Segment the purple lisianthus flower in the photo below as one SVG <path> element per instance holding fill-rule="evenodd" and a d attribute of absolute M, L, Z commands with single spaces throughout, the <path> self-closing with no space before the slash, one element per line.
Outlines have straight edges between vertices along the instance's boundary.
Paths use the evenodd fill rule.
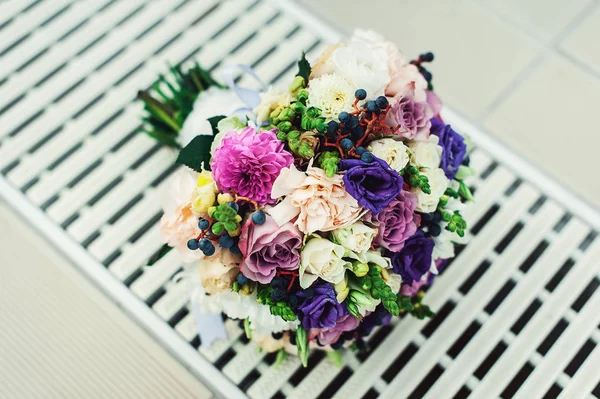
<path fill-rule="evenodd" d="M 391 260 L 394 271 L 401 276 L 404 283 L 412 285 L 413 281 L 419 281 L 423 275 L 430 270 L 432 263 L 432 254 L 434 246 L 434 242 L 430 239 L 426 237 L 422 231 L 418 230 L 416 234 L 411 237 L 404 243 L 404 247 L 401 251 L 391 254 Z"/>
<path fill-rule="evenodd" d="M 243 259 L 240 265 L 240 270 L 245 277 L 263 284 L 268 284 L 275 277 L 277 270 L 293 270 L 298 269 L 300 261 L 300 249 L 302 245 L 302 239 L 298 228 L 291 223 L 286 223 L 280 226 L 268 215 L 265 222 L 259 226 L 249 219 L 244 225 L 240 235 L 239 246 Z"/>
<path fill-rule="evenodd" d="M 386 120 L 390 127 L 398 129 L 397 134 L 405 138 L 412 140 L 428 140 L 431 124 L 430 119 L 435 115 L 428 103 L 415 101 L 411 96 L 405 96 L 392 106 Z"/>
<path fill-rule="evenodd" d="M 451 180 L 454 178 L 465 157 L 467 148 L 463 137 L 452 129 L 450 125 L 445 124 L 436 118 L 432 119 L 431 133 L 439 137 L 439 144 L 443 149 L 440 166 L 444 170 L 446 177 Z"/>
<path fill-rule="evenodd" d="M 377 215 L 368 215 L 366 219 L 377 226 L 378 231 L 374 241 L 378 245 L 394 252 L 400 251 L 403 247 L 405 241 L 416 233 L 421 218 L 415 211 L 417 204 L 417 198 L 415 194 L 407 191 L 401 191 L 398 196 L 394 199 Z"/>
<path fill-rule="evenodd" d="M 336 294 L 332 285 L 328 283 L 324 283 L 296 293 L 299 298 L 303 299 L 301 304 L 297 309 L 303 314 L 302 325 L 305 329 L 318 328 L 331 328 L 335 326 L 338 319 L 349 314 L 347 308 L 343 305 L 337 302 Z"/>
<path fill-rule="evenodd" d="M 220 191 L 226 193 L 232 190 L 238 195 L 247 197 L 263 205 L 277 201 L 271 198 L 272 187 L 275 180 L 279 175 L 281 170 L 293 163 L 293 156 L 285 150 L 283 142 L 278 139 L 274 131 L 266 131 L 258 132 L 252 127 L 246 127 L 241 132 L 233 131 L 226 134 L 221 143 L 214 151 L 211 167 L 214 179 Z"/>
<path fill-rule="evenodd" d="M 340 162 L 339 169 L 346 172 L 343 177 L 346 191 L 364 208 L 369 209 L 375 216 L 379 213 L 395 199 L 402 189 L 403 182 L 403 178 L 382 159 L 373 156 L 373 162 L 368 163 L 357 159 L 347 159 Z"/>

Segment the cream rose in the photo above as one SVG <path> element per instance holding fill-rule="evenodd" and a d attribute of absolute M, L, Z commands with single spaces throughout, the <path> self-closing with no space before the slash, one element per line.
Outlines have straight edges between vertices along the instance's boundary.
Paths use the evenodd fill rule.
<path fill-rule="evenodd" d="M 390 139 L 381 139 L 372 141 L 367 148 L 372 154 L 388 163 L 392 169 L 399 171 L 405 168 L 409 161 L 409 150 L 403 142 Z"/>
<path fill-rule="evenodd" d="M 435 135 L 430 135 L 430 136 L 427 142 L 419 141 L 410 142 L 408 146 L 411 153 L 411 163 L 421 168 L 425 168 L 434 169 L 440 166 L 441 157 L 443 149 L 438 144 L 439 138 Z"/>
<path fill-rule="evenodd" d="M 199 270 L 200 278 L 203 286 L 208 294 L 216 294 L 226 290 L 230 290 L 233 282 L 239 273 L 239 269 L 237 265 L 241 262 L 241 255 L 232 255 L 231 251 L 226 250 L 222 250 L 210 257 L 205 258 L 200 261 Z"/>
<path fill-rule="evenodd" d="M 434 169 L 423 169 L 420 173 L 428 178 L 429 183 L 431 190 L 431 194 L 426 194 L 419 188 L 413 188 L 413 192 L 417 194 L 417 202 L 416 210 L 423 213 L 429 213 L 434 212 L 437 208 L 440 198 L 447 189 L 449 182 L 441 168 Z"/>
<path fill-rule="evenodd" d="M 339 284 L 344 278 L 346 268 L 351 267 L 351 263 L 342 259 L 346 251 L 345 248 L 319 236 L 315 236 L 314 238 L 310 239 L 304 247 L 301 253 L 301 259 L 299 271 L 300 279 L 300 284 L 302 288 L 308 288 L 318 277 L 333 284 Z"/>
<path fill-rule="evenodd" d="M 193 191 L 191 195 L 191 208 L 194 213 L 199 216 L 207 214 L 209 208 L 215 204 L 217 194 L 218 190 L 211 174 L 209 171 L 203 171 L 199 176 L 197 182 L 197 186 Z"/>
<path fill-rule="evenodd" d="M 333 241 L 341 245 L 348 250 L 356 252 L 364 252 L 370 249 L 373 239 L 377 233 L 376 229 L 367 226 L 361 222 L 358 222 L 346 227 L 334 230 L 331 232 L 332 240 Z"/>
<path fill-rule="evenodd" d="M 272 198 L 278 198 L 285 195 L 285 199 L 269 211 L 271 215 L 280 226 L 290 221 L 297 216 L 295 224 L 301 232 L 307 234 L 317 231 L 329 231 L 347 226 L 357 221 L 365 212 L 354 198 L 344 189 L 342 176 L 338 175 L 329 178 L 322 169 L 309 166 L 305 173 L 297 170 L 293 164 L 289 167 L 282 169 L 272 188 Z"/>

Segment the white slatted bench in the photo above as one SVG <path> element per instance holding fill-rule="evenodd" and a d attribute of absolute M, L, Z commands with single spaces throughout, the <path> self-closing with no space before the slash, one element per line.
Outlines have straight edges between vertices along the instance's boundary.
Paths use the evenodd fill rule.
<path fill-rule="evenodd" d="M 290 359 L 277 369 L 271 367 L 275 356 L 258 353 L 245 339 L 234 321 L 226 323 L 231 339 L 200 348 L 185 287 L 170 278 L 182 269 L 172 251 L 152 265 L 148 263 L 162 246 L 156 227 L 160 214 L 158 195 L 166 178 L 177 168 L 173 165 L 175 154 L 136 132 L 142 105 L 133 100 L 138 89 L 148 87 L 167 65 L 196 60 L 215 70 L 227 63 L 249 63 L 266 82 L 274 83 L 293 74 L 299 48 L 313 55 L 342 37 L 290 1 L 198 0 L 23 0 L 0 2 L 0 194 L 117 303 L 207 385 L 221 397 L 288 398 L 422 398 L 585 398 L 600 397 L 600 278 L 600 215 L 528 164 L 448 110 L 443 117 L 459 131 L 470 134 L 480 147 L 472 154 L 472 164 L 481 172 L 473 184 L 477 202 L 465 212 L 474 237 L 429 291 L 428 302 L 439 314 L 429 323 L 405 318 L 370 335 L 371 354 L 359 356 L 347 352 L 341 370 L 319 352 L 310 355 L 310 369 L 302 369 L 297 359 Z"/>

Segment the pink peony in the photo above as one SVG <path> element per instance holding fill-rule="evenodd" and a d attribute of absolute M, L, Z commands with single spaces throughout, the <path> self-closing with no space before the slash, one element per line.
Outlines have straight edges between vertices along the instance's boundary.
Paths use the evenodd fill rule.
<path fill-rule="evenodd" d="M 212 166 L 214 180 L 221 191 L 226 193 L 232 190 L 238 195 L 247 197 L 263 205 L 276 202 L 270 197 L 273 183 L 280 173 L 281 169 L 293 163 L 293 156 L 288 152 L 284 150 L 284 144 L 278 139 L 273 131 L 266 131 L 258 132 L 252 127 L 246 127 L 239 133 L 234 131 L 227 133 L 223 139 L 220 146 L 215 149 L 212 159 Z"/>

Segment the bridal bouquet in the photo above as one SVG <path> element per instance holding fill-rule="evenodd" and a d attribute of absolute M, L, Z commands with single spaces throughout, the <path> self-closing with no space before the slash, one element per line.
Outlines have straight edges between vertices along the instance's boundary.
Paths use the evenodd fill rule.
<path fill-rule="evenodd" d="M 266 351 L 297 352 L 305 366 L 309 347 L 331 351 L 343 347 L 364 348 L 364 339 L 375 326 L 389 324 L 392 316 L 410 314 L 420 319 L 434 315 L 423 302 L 424 290 L 454 254 L 454 248 L 465 236 L 466 224 L 460 212 L 473 197 L 463 179 L 475 173 L 469 166 L 467 141 L 439 118 L 441 103 L 433 91 L 432 75 L 424 66 L 434 59 L 429 52 L 409 62 L 394 45 L 371 32 L 360 31 L 347 42 L 329 47 L 312 66 L 303 55 L 298 64 L 298 73 L 285 90 L 269 88 L 259 93 L 237 87 L 232 78 L 228 87 L 217 82 L 198 65 L 185 72 L 174 67 L 174 79 L 163 78 L 151 91 L 139 93 L 147 108 L 147 129 L 153 136 L 170 145 L 182 147 L 176 162 L 188 166 L 175 174 L 165 195 L 164 214 L 160 226 L 164 241 L 179 252 L 184 263 L 189 264 L 197 285 L 193 300 L 202 312 L 224 313 L 231 318 L 242 320 L 248 336 Z"/>

